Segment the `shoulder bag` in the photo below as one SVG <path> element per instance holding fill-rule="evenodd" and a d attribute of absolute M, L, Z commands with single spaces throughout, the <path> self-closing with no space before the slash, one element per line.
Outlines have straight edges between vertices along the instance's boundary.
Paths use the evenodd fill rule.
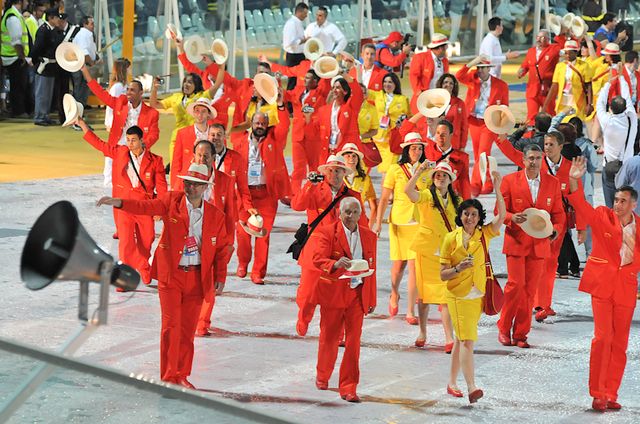
<path fill-rule="evenodd" d="M 504 302 L 504 293 L 499 283 L 494 275 L 490 258 L 486 244 L 486 241 L 482 233 L 481 240 L 485 256 L 486 283 L 485 294 L 483 300 L 483 312 L 487 315 L 493 316 L 499 314 Z"/>

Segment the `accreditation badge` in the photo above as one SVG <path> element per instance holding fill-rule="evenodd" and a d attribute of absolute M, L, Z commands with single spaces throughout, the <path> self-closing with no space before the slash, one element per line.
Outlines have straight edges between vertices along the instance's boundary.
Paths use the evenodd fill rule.
<path fill-rule="evenodd" d="M 550 208 L 551 204 L 551 198 L 547 198 L 547 206 L 549 206 Z"/>

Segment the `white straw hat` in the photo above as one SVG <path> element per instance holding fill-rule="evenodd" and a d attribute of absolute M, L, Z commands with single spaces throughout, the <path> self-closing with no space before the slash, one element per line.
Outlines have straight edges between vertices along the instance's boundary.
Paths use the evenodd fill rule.
<path fill-rule="evenodd" d="M 220 65 L 224 63 L 228 60 L 229 50 L 227 45 L 225 41 L 221 39 L 215 39 L 212 43 L 211 50 L 214 60 L 216 64 Z"/>
<path fill-rule="evenodd" d="M 316 74 L 321 78 L 330 79 L 337 76 L 340 71 L 340 67 L 338 61 L 334 57 L 330 56 L 322 56 L 314 62 L 313 67 Z"/>
<path fill-rule="evenodd" d="M 532 237 L 540 239 L 549 237 L 553 232 L 553 224 L 551 223 L 550 214 L 545 210 L 534 208 L 528 208 L 523 211 L 527 218 L 525 222 L 519 224 L 524 232 Z"/>
<path fill-rule="evenodd" d="M 242 227 L 248 234 L 259 238 L 264 237 L 268 234 L 264 226 L 264 221 L 261 215 L 256 214 L 254 215 L 250 215 L 246 222 L 240 220 L 239 222 Z"/>
<path fill-rule="evenodd" d="M 403 140 L 403 143 L 400 144 L 400 147 L 403 149 L 407 146 L 415 144 L 420 144 L 424 146 L 422 147 L 427 147 L 427 143 L 423 141 L 421 136 L 419 133 L 415 132 L 411 132 L 407 134 L 406 134 Z"/>
<path fill-rule="evenodd" d="M 201 106 L 206 107 L 209 111 L 210 115 L 210 119 L 214 119 L 217 117 L 217 113 L 216 109 L 212 106 L 210 98 L 201 97 L 188 104 L 186 110 L 189 115 L 194 116 L 194 111 L 196 106 Z"/>
<path fill-rule="evenodd" d="M 487 156 L 486 152 L 481 152 L 478 163 L 480 176 L 483 186 L 486 180 L 487 170 L 488 167 L 490 178 L 494 171 L 498 171 L 496 158 L 492 156 Z"/>
<path fill-rule="evenodd" d="M 311 61 L 314 61 L 320 58 L 325 52 L 324 44 L 320 39 L 315 37 L 311 37 L 305 42 L 304 47 L 304 54 L 306 58 Z"/>
<path fill-rule="evenodd" d="M 451 95 L 448 90 L 441 88 L 436 88 L 423 91 L 419 96 L 416 102 L 416 106 L 421 114 L 428 118 L 436 118 L 442 115 L 449 105 L 451 99 Z"/>
<path fill-rule="evenodd" d="M 184 40 L 184 51 L 186 55 L 188 60 L 193 63 L 198 63 L 202 61 L 202 55 L 206 53 L 206 46 L 203 38 L 198 35 L 193 35 Z"/>
<path fill-rule="evenodd" d="M 507 105 L 491 105 L 485 109 L 484 116 L 484 122 L 489 130 L 496 134 L 509 134 L 515 126 L 515 117 Z"/>
<path fill-rule="evenodd" d="M 269 104 L 275 104 L 277 100 L 278 94 L 278 83 L 276 79 L 272 76 L 266 73 L 260 73 L 256 74 L 253 80 L 255 89 L 260 96 Z"/>
<path fill-rule="evenodd" d="M 189 167 L 186 175 L 179 175 L 178 177 L 182 179 L 198 183 L 209 184 L 214 184 L 209 181 L 209 170 L 206 165 L 202 164 L 198 164 L 192 163 Z"/>
<path fill-rule="evenodd" d="M 64 127 L 77 123 L 77 119 L 82 117 L 84 109 L 83 105 L 75 100 L 75 99 L 72 95 L 67 93 L 63 97 L 63 108 L 65 116 L 65 122 L 61 125 Z"/>
<path fill-rule="evenodd" d="M 358 156 L 359 156 L 360 160 L 363 160 L 364 156 L 363 152 L 361 152 L 358 148 L 355 143 L 345 143 L 342 148 L 336 155 L 341 157 L 346 153 L 350 153 L 348 152 L 354 153 Z"/>
<path fill-rule="evenodd" d="M 439 162 L 436 166 L 428 170 L 427 175 L 427 179 L 433 180 L 433 174 L 436 172 L 444 172 L 448 174 L 452 182 L 456 180 L 456 175 L 451 166 L 446 160 L 444 160 Z"/>
<path fill-rule="evenodd" d="M 359 278 L 363 278 L 372 275 L 375 270 L 369 268 L 369 265 L 367 261 L 363 259 L 351 259 L 348 267 L 346 267 L 346 271 L 338 278 L 342 279 Z"/>
<path fill-rule="evenodd" d="M 85 55 L 82 49 L 77 44 L 70 42 L 63 42 L 56 48 L 55 55 L 56 61 L 61 68 L 68 72 L 75 72 L 80 70 L 85 62 Z"/>
<path fill-rule="evenodd" d="M 174 24 L 170 23 L 166 26 L 165 32 L 165 36 L 167 39 L 171 39 L 175 37 L 177 39 L 181 40 L 182 38 L 182 33 L 177 28 Z"/>
<path fill-rule="evenodd" d="M 347 175 L 351 175 L 354 171 L 345 164 L 344 158 L 340 155 L 330 155 L 327 160 L 325 164 L 318 166 L 318 171 L 321 172 L 331 167 L 338 167 L 344 169 Z"/>

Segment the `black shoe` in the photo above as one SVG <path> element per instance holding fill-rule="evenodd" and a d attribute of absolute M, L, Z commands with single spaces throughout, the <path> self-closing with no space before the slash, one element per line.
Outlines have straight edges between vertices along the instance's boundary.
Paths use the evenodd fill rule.
<path fill-rule="evenodd" d="M 50 126 L 51 124 L 49 122 L 45 121 L 36 121 L 35 120 L 34 125 L 43 126 Z"/>
<path fill-rule="evenodd" d="M 165 174 L 168 175 L 170 174 L 170 163 L 168 163 L 165 168 Z"/>

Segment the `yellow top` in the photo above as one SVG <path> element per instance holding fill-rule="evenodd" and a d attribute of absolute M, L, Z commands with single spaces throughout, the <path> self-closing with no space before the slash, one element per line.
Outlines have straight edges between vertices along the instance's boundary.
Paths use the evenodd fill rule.
<path fill-rule="evenodd" d="M 387 105 L 387 94 L 383 91 L 378 91 L 370 90 L 368 93 L 368 98 L 374 101 L 378 116 L 379 122 L 386 114 L 389 118 L 389 123 L 387 128 L 379 128 L 378 132 L 374 137 L 375 140 L 386 141 L 389 130 L 395 127 L 395 123 L 402 114 L 409 115 L 410 113 L 409 100 L 406 96 L 393 94 L 390 102 Z"/>
<path fill-rule="evenodd" d="M 488 251 L 490 239 L 499 235 L 499 233 L 493 233 L 492 224 L 485 224 L 480 231 L 477 228 L 474 233 L 468 241 L 468 247 L 465 248 L 463 239 L 465 234 L 464 229 L 460 227 L 445 235 L 440 251 L 440 264 L 447 266 L 454 266 L 458 264 L 469 255 L 473 255 L 473 267 L 466 269 L 462 271 L 452 279 L 447 281 L 447 288 L 450 293 L 457 297 L 462 298 L 469 294 L 474 285 L 480 292 L 484 293 L 486 285 L 486 274 L 485 265 L 486 261 L 483 248 L 481 241 L 481 234 L 484 234 L 486 244 Z"/>
<path fill-rule="evenodd" d="M 402 168 L 408 171 L 410 175 L 414 174 L 411 164 L 404 164 L 400 165 L 396 163 L 390 166 L 385 176 L 383 187 L 389 189 L 393 190 L 393 202 L 390 217 L 390 223 L 397 225 L 405 225 L 419 222 L 419 214 L 416 206 L 409 198 L 404 191 L 409 178 Z M 427 179 L 425 171 L 418 180 L 417 183 L 418 190 L 423 191 L 426 187 Z"/>
<path fill-rule="evenodd" d="M 594 59 L 590 57 L 586 59 L 592 70 L 592 82 L 593 103 L 594 109 L 597 102 L 597 100 L 600 92 L 604 85 L 609 81 L 610 77 L 610 71 L 609 73 L 610 66 L 605 60 L 604 56 L 602 56 Z M 595 108 L 594 113 L 595 115 Z"/>
<path fill-rule="evenodd" d="M 359 133 L 363 134 L 372 130 L 379 130 L 379 120 L 378 116 L 377 111 L 374 105 L 365 100 L 362 104 L 358 117 L 358 121 Z"/>
<path fill-rule="evenodd" d="M 349 181 L 348 177 L 345 177 L 344 180 L 345 184 L 352 190 L 357 192 L 361 194 L 363 204 L 369 200 L 376 200 L 377 196 L 370 177 L 370 176 L 366 174 L 364 178 L 357 176 L 354 177 L 352 182 Z"/>
<path fill-rule="evenodd" d="M 573 105 L 577 111 L 576 114 L 583 121 L 586 117 L 584 111 L 587 105 L 587 99 L 586 94 L 583 89 L 582 81 L 576 73 L 571 71 L 571 93 L 573 96 Z M 558 90 L 556 102 L 556 111 L 563 111 L 562 102 L 563 93 L 565 86 L 565 77 L 567 70 L 567 62 L 561 62 L 556 65 L 553 77 L 553 83 L 558 83 Z M 577 58 L 573 66 L 582 76 L 585 84 L 591 82 L 593 74 L 591 66 L 584 60 Z"/>
<path fill-rule="evenodd" d="M 444 237 L 449 231 L 445 224 L 441 214 L 438 209 L 434 206 L 432 193 L 427 187 L 420 192 L 420 197 L 416 203 L 419 213 L 419 220 L 420 226 L 412 244 L 411 249 L 424 255 L 432 254 L 437 255 Z M 456 215 L 456 209 L 453 201 L 449 198 L 446 205 L 442 196 L 437 189 L 436 194 L 440 203 L 444 207 L 445 214 L 452 229 L 456 227 L 455 221 Z M 430 185 L 430 180 L 426 180 Z"/>
<path fill-rule="evenodd" d="M 194 123 L 194 119 L 191 115 L 187 113 L 186 109 L 189 104 L 201 97 L 210 98 L 209 91 L 205 90 L 206 91 L 197 92 L 185 97 L 182 92 L 177 92 L 162 100 L 160 102 L 165 110 L 170 110 L 174 113 L 176 121 L 174 129 L 172 133 L 171 140 L 175 140 L 177 131 Z"/>
<path fill-rule="evenodd" d="M 279 121 L 278 116 L 278 108 L 276 103 L 272 104 L 265 104 L 260 107 L 260 111 L 268 115 L 269 122 L 269 126 L 277 125 Z M 257 103 L 255 102 L 250 102 L 247 109 L 246 118 L 248 120 L 250 120 L 255 112 Z"/>

